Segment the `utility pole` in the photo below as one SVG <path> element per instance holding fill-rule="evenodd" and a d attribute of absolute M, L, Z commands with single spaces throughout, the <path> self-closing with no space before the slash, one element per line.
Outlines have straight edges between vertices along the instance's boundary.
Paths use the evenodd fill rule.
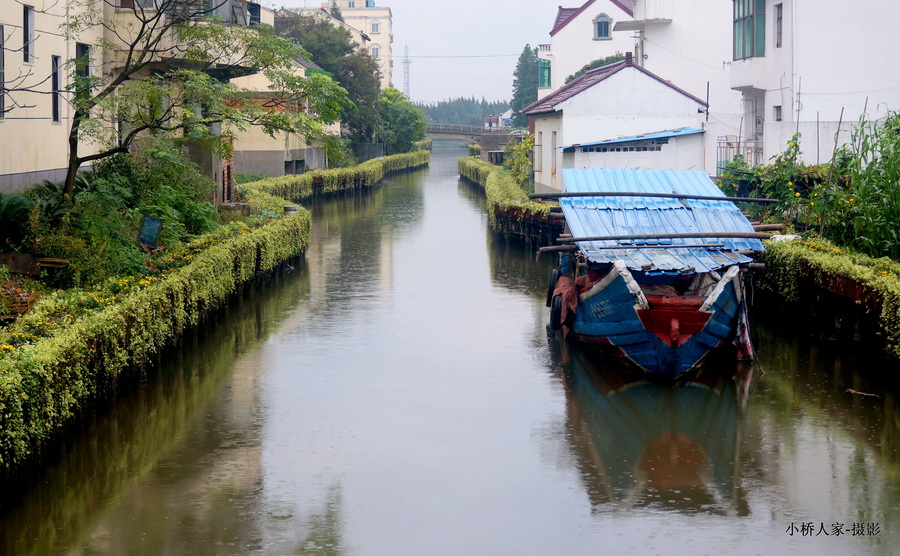
<path fill-rule="evenodd" d="M 411 99 L 410 94 L 410 67 L 411 61 L 409 58 L 409 49 L 407 44 L 405 47 L 405 56 L 403 60 L 404 70 L 404 94 L 408 100 Z"/>

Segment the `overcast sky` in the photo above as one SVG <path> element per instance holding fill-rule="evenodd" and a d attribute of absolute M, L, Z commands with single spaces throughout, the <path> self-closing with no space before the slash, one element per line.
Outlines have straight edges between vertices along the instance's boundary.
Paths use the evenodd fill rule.
<path fill-rule="evenodd" d="M 452 98 L 473 96 L 490 100 L 509 100 L 512 95 L 513 74 L 518 58 L 526 44 L 533 46 L 549 42 L 549 34 L 559 5 L 578 7 L 583 1 L 538 0 L 376 0 L 377 7 L 391 7 L 393 18 L 393 83 L 396 88 L 404 91 L 404 47 L 409 46 L 410 66 L 410 93 L 413 101 L 430 102 Z M 324 0 L 271 0 L 278 7 L 318 7 Z"/>

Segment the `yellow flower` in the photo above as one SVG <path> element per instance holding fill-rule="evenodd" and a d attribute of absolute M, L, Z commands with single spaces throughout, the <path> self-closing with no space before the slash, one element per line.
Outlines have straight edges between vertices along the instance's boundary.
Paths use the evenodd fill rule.
<path fill-rule="evenodd" d="M 795 192 L 795 197 L 800 197 L 801 194 L 798 191 L 796 194 Z"/>
<path fill-rule="evenodd" d="M 789 184 L 787 185 L 792 187 L 793 186 L 793 182 L 791 181 L 789 181 L 788 183 Z"/>
<path fill-rule="evenodd" d="M 789 142 L 789 146 L 793 147 L 796 146 L 795 142 L 791 141 L 793 142 Z"/>

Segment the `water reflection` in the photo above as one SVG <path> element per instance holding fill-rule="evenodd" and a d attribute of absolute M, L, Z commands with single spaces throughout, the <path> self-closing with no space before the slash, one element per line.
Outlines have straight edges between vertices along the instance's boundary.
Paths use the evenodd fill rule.
<path fill-rule="evenodd" d="M 46 478 L 33 487 L 24 499 L 4 499 L 5 512 L 0 517 L 0 553 L 26 556 L 71 553 L 104 554 L 167 554 L 196 543 L 234 547 L 230 552 L 240 553 L 259 545 L 262 540 L 256 502 L 262 479 L 260 455 L 260 389 L 257 385 L 263 369 L 253 355 L 275 325 L 284 318 L 285 301 L 308 287 L 301 261 L 296 272 L 245 298 L 235 302 L 220 318 L 208 334 L 200 334 L 166 364 L 152 382 L 99 417 L 86 436 L 75 441 L 59 463 L 46 469 Z"/>
<path fill-rule="evenodd" d="M 738 461 L 739 432 L 746 413 L 750 372 L 743 372 L 737 382 L 723 373 L 710 371 L 698 374 L 694 380 L 677 385 L 663 385 L 647 381 L 643 376 L 621 367 L 598 365 L 572 344 L 559 343 L 564 369 L 562 375 L 566 387 L 568 412 L 567 433 L 583 481 L 595 513 L 632 511 L 638 508 L 722 515 L 747 515 L 746 502 L 735 480 Z"/>

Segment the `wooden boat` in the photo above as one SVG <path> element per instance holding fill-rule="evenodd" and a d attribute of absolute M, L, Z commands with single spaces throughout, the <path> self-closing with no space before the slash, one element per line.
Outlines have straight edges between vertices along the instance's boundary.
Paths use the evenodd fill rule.
<path fill-rule="evenodd" d="M 569 235 L 558 240 L 565 245 L 549 249 L 560 252 L 559 264 L 554 270 L 548 290 L 548 304 L 551 308 L 551 329 L 657 376 L 675 378 L 697 369 L 714 350 L 733 344 L 740 359 L 752 358 L 742 274 L 754 260 L 747 254 L 762 251 L 762 237 L 734 203 L 720 191 L 705 173 L 697 171 L 660 171 L 625 169 L 563 169 L 566 192 L 558 195 Z"/>

